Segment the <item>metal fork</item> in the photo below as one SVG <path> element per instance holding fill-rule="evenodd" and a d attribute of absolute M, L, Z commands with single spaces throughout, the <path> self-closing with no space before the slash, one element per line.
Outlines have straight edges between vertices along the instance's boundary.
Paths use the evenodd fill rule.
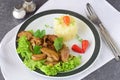
<path fill-rule="evenodd" d="M 119 61 L 120 59 L 120 51 L 114 40 L 112 38 L 106 29 L 103 25 L 99 18 L 92 7 L 88 2 L 86 5 L 87 10 L 87 14 L 86 12 L 88 18 L 96 25 L 99 26 L 99 29 L 102 36 L 105 42 L 111 50 L 112 51 L 114 55 L 116 60 Z"/>

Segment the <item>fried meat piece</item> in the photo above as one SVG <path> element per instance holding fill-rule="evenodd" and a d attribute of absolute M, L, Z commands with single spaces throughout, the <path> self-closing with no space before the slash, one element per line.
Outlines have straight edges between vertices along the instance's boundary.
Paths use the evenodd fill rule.
<path fill-rule="evenodd" d="M 49 57 L 53 58 L 55 61 L 59 61 L 59 57 L 58 53 L 53 50 L 52 50 L 48 48 L 43 47 L 42 49 L 41 47 L 41 52 L 45 54 Z"/>
<path fill-rule="evenodd" d="M 35 60 L 36 61 L 45 59 L 47 56 L 46 54 L 33 54 L 32 56 L 32 60 Z"/>
<path fill-rule="evenodd" d="M 25 36 L 26 36 L 29 41 L 32 37 L 33 36 L 31 32 L 27 31 L 23 31 L 19 33 L 18 32 L 18 37 Z"/>
<path fill-rule="evenodd" d="M 70 54 L 69 48 L 64 45 L 62 49 L 60 51 L 61 56 L 61 60 L 64 62 L 68 61 L 69 55 L 70 55 L 69 52 Z"/>
<path fill-rule="evenodd" d="M 32 39 L 30 41 L 32 45 L 33 46 L 38 45 L 42 45 L 43 42 L 42 39 L 36 37 L 32 37 Z"/>

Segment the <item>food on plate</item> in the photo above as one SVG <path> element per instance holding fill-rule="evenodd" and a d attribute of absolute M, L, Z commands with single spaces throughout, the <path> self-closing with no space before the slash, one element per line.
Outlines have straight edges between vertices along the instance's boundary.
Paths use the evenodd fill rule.
<path fill-rule="evenodd" d="M 62 16 L 61 16 L 57 18 L 55 18 L 54 23 L 54 28 L 55 34 L 59 37 L 63 37 L 64 41 L 68 41 L 74 38 L 75 38 L 76 35 L 78 31 L 78 29 L 75 18 L 72 16 L 68 15 L 64 15 Z"/>
<path fill-rule="evenodd" d="M 45 54 L 33 54 L 31 58 L 33 58 L 31 59 L 37 61 L 38 60 L 42 60 L 46 58 L 48 56 Z"/>
<path fill-rule="evenodd" d="M 41 50 L 42 53 L 47 55 L 47 56 L 51 58 L 55 61 L 59 61 L 59 54 L 55 51 L 45 47 L 44 46 Z"/>
<path fill-rule="evenodd" d="M 82 48 L 83 52 L 85 52 L 89 45 L 89 41 L 87 40 L 82 40 Z"/>
<path fill-rule="evenodd" d="M 60 50 L 61 54 L 60 53 L 61 57 L 61 60 L 64 62 L 68 61 L 70 54 L 67 53 L 71 53 L 70 52 L 69 48 L 64 45 L 62 49 Z"/>
<path fill-rule="evenodd" d="M 81 48 L 76 44 L 72 45 L 72 50 L 79 53 L 83 53 L 83 49 Z"/>
<path fill-rule="evenodd" d="M 17 35 L 19 36 L 17 37 L 26 36 L 29 41 L 32 37 L 32 33 L 31 33 L 27 31 L 23 31 Z"/>
<path fill-rule="evenodd" d="M 57 73 L 69 71 L 73 69 L 74 69 L 81 64 L 81 57 L 77 57 L 72 55 L 71 53 L 70 55 L 70 51 L 66 44 L 64 44 L 63 38 L 53 34 L 46 34 L 45 30 L 38 30 L 34 32 L 33 30 L 29 31 L 20 31 L 22 32 L 18 33 L 18 37 L 17 44 L 18 44 L 17 49 L 18 54 L 22 57 L 24 64 L 32 70 L 34 70 L 38 69 L 45 73 L 47 75 L 52 76 L 57 75 Z M 66 25 L 72 25 L 67 23 L 69 23 L 69 19 L 66 23 Z"/>
<path fill-rule="evenodd" d="M 89 41 L 87 40 L 83 40 L 81 41 L 82 45 L 82 48 L 77 45 L 78 44 L 73 44 L 71 49 L 76 52 L 81 53 L 85 53 L 85 52 L 87 49 L 89 45 Z"/>

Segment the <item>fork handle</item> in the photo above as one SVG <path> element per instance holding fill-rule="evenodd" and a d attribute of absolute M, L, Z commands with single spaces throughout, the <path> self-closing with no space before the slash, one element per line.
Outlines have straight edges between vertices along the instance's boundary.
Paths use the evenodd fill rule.
<path fill-rule="evenodd" d="M 101 31 L 102 36 L 105 40 L 105 41 L 107 44 L 109 48 L 110 48 L 114 55 L 116 60 L 119 61 L 120 60 L 119 55 L 120 57 L 120 51 L 114 40 L 112 38 L 108 32 L 102 24 L 99 24 L 100 28 L 100 33 Z"/>

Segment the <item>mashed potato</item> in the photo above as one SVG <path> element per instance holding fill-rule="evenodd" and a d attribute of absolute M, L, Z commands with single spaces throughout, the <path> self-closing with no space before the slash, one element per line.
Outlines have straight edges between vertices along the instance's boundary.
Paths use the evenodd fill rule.
<path fill-rule="evenodd" d="M 66 25 L 63 19 L 64 16 L 60 16 L 59 18 L 55 18 L 54 25 L 54 30 L 56 35 L 60 37 L 63 37 L 64 41 L 67 41 L 73 39 L 76 35 L 78 31 L 78 27 L 77 27 L 75 18 L 71 17 L 73 16 L 67 15 L 70 19 L 69 25 Z M 65 16 L 66 16 L 66 15 L 65 14 Z"/>

